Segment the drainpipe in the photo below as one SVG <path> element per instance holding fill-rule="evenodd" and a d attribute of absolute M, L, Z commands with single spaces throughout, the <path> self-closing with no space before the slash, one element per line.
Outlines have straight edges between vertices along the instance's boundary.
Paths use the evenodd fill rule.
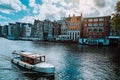
<path fill-rule="evenodd" d="M 118 33 L 118 47 L 120 47 L 120 31 L 118 30 L 117 29 Z"/>

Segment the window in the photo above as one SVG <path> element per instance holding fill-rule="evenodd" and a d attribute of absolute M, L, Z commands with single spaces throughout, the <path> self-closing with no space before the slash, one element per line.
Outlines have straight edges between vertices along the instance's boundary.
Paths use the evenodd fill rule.
<path fill-rule="evenodd" d="M 45 56 L 41 56 L 43 57 L 40 57 L 40 61 L 43 62 L 45 62 Z"/>
<path fill-rule="evenodd" d="M 103 32 L 103 29 L 99 29 L 99 32 Z"/>
<path fill-rule="evenodd" d="M 93 29 L 88 29 L 88 32 L 91 32 L 92 30 Z"/>
<path fill-rule="evenodd" d="M 71 23 L 69 23 L 69 26 L 71 26 Z"/>
<path fill-rule="evenodd" d="M 98 20 L 99 19 L 94 19 L 94 22 L 97 22 Z"/>
<path fill-rule="evenodd" d="M 95 27 L 94 32 L 97 32 L 97 29 Z"/>
<path fill-rule="evenodd" d="M 72 18 L 72 21 L 75 21 L 75 18 Z"/>
<path fill-rule="evenodd" d="M 87 19 L 83 20 L 86 22 L 87 22 Z"/>
<path fill-rule="evenodd" d="M 76 23 L 76 26 L 79 26 L 79 23 Z"/>
<path fill-rule="evenodd" d="M 89 22 L 92 22 L 92 19 L 88 19 Z"/>
<path fill-rule="evenodd" d="M 104 21 L 104 18 L 99 18 L 99 21 Z"/>
<path fill-rule="evenodd" d="M 103 27 L 105 25 L 103 23 L 99 23 L 99 26 Z"/>
<path fill-rule="evenodd" d="M 70 23 L 70 26 L 73 26 L 73 23 Z"/>
<path fill-rule="evenodd" d="M 91 27 L 92 27 L 92 23 L 89 23 L 88 26 Z"/>
<path fill-rule="evenodd" d="M 84 26 L 87 26 L 87 24 L 84 24 Z"/>
<path fill-rule="evenodd" d="M 98 24 L 96 23 L 94 23 L 94 27 L 98 26 Z"/>

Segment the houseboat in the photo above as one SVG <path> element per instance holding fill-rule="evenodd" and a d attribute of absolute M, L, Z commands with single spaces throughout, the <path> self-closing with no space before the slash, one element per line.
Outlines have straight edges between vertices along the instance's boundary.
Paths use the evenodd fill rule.
<path fill-rule="evenodd" d="M 38 54 L 30 52 L 24 51 L 13 51 L 12 53 L 13 57 L 11 61 L 13 63 L 20 66 L 25 68 L 28 69 L 42 73 L 54 74 L 55 70 L 55 67 L 53 65 L 46 62 L 45 55 Z"/>

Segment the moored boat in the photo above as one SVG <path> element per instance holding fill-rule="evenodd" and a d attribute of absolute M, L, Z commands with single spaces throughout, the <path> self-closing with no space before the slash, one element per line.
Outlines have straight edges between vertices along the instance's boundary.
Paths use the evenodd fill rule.
<path fill-rule="evenodd" d="M 45 55 L 38 54 L 30 52 L 22 51 L 15 51 L 11 54 L 13 54 L 13 57 L 11 61 L 13 62 L 11 63 L 13 63 L 20 66 L 25 68 L 28 69 L 39 72 L 43 73 L 54 74 L 55 70 L 55 67 L 53 65 L 46 62 Z"/>

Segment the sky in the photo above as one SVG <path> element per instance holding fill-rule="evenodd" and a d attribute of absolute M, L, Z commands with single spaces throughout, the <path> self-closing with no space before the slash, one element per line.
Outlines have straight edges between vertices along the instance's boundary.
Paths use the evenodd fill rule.
<path fill-rule="evenodd" d="M 108 16 L 114 13 L 115 7 L 118 0 L 0 0 L 0 25 L 4 25 L 9 23 L 22 22 L 29 23 L 33 23 L 35 19 L 43 20 L 47 19 L 52 20 L 60 20 L 62 16 L 63 17 L 68 17 L 70 15 L 71 17 L 74 13 L 77 17 L 78 16 L 82 13 L 83 17 L 89 17 L 104 16 Z"/>

